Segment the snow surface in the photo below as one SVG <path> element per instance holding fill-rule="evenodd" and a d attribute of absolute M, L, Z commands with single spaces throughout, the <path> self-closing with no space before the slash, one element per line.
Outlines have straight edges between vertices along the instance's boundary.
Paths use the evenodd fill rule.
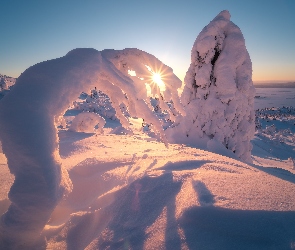
<path fill-rule="evenodd" d="M 291 88 L 278 88 L 280 89 L 272 88 L 258 88 L 256 91 L 257 98 L 255 98 L 255 107 L 257 107 L 256 114 L 256 125 L 258 129 L 255 137 L 252 141 L 253 146 L 252 155 L 253 162 L 258 165 L 267 166 L 271 166 L 287 170 L 294 168 L 295 150 L 295 103 L 294 99 L 295 95 L 295 89 Z M 276 108 L 272 106 L 277 105 Z"/>
<path fill-rule="evenodd" d="M 291 106 L 295 107 L 295 88 L 256 88 L 255 102 L 254 107 L 255 105 L 255 109 L 268 108 L 276 107 Z"/>
<path fill-rule="evenodd" d="M 179 144 L 171 144 L 168 149 L 161 143 L 139 131 L 132 136 L 112 134 L 106 123 L 103 135 L 71 132 L 67 130 L 59 130 L 61 161 L 68 171 L 73 184 L 73 191 L 68 197 L 59 203 L 53 212 L 42 233 L 47 240 L 47 249 L 133 249 L 291 249 L 295 242 L 294 224 L 295 220 L 295 171 L 290 163 L 284 162 L 284 168 L 277 167 L 280 160 L 265 162 L 275 156 L 269 153 L 269 157 L 263 158 L 265 166 L 257 163 L 250 165 L 224 156 Z M 0 162 L 7 171 L 1 173 L 1 178 L 7 182 L 1 182 L 1 212 L 5 211 L 9 204 L 6 192 L 13 179 L 9 173 L 3 154 Z M 2 186 L 6 187 L 4 192 Z M 262 149 L 256 153 L 261 153 Z"/>
<path fill-rule="evenodd" d="M 106 134 L 102 136 L 89 136 L 82 139 L 64 132 L 59 134 L 62 142 L 69 144 L 63 148 L 72 149 L 64 160 L 73 183 L 74 189 L 67 199 L 57 206 L 43 232 L 48 241 L 48 248 L 89 249 L 118 249 L 122 248 L 141 249 L 198 249 L 288 249 L 294 240 L 295 206 L 295 172 L 290 165 L 289 170 L 253 166 L 216 154 L 180 145 L 170 145 L 168 150 L 163 144 L 141 134 L 131 136 Z"/>

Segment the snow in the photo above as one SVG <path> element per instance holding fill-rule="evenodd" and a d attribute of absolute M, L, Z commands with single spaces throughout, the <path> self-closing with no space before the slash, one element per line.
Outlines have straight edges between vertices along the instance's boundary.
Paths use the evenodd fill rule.
<path fill-rule="evenodd" d="M 258 129 L 255 137 L 252 142 L 253 146 L 252 157 L 254 163 L 261 166 L 271 166 L 285 170 L 294 169 L 293 159 L 295 159 L 295 125 L 294 127 L 295 121 L 294 99 L 295 93 L 293 88 L 258 88 L 255 100 L 255 107 L 257 107 L 256 114 L 256 125 Z M 276 105 L 276 107 L 272 106 Z"/>
<path fill-rule="evenodd" d="M 165 143 L 165 138 L 160 120 L 155 117 L 148 103 L 149 98 L 143 78 L 152 85 L 152 75 L 146 65 L 155 71 L 160 70 L 164 75 L 163 81 L 169 81 L 163 96 L 174 101 L 176 107 L 177 88 L 181 86 L 181 82 L 173 73 L 172 69 L 166 66 L 153 56 L 137 49 L 126 49 L 122 51 L 108 50 L 100 52 L 93 49 L 76 49 L 69 52 L 66 56 L 37 64 L 27 69 L 17 80 L 12 91 L 1 100 L 0 107 L 0 134 L 3 150 L 8 160 L 8 165 L 11 173 L 15 175 L 15 181 L 9 193 L 9 198 L 12 203 L 2 218 L 1 224 L 3 229 L 1 233 L 6 240 L 5 245 L 12 246 L 29 245 L 37 240 L 38 234 L 44 226 L 56 204 L 67 194 L 71 192 L 72 184 L 67 172 L 62 166 L 58 150 L 58 140 L 56 126 L 60 121 L 60 116 L 64 114 L 71 102 L 75 100 L 79 94 L 97 86 L 109 95 L 117 116 L 125 127 L 129 124 L 125 117 L 121 115 L 120 104 L 125 104 L 128 108 L 129 113 L 133 116 L 142 118 L 151 125 L 154 131 Z M 102 133 L 103 121 L 100 116 L 92 114 L 86 115 L 82 113 L 72 121 L 72 131 L 87 131 L 98 122 Z M 130 78 L 127 70 L 136 70 L 138 78 Z M 152 86 L 152 95 L 159 94 L 159 87 Z M 82 120 L 86 126 L 80 127 Z M 27 232 L 22 232 L 25 227 Z"/>
<path fill-rule="evenodd" d="M 105 124 L 106 123 L 104 118 L 97 114 L 89 112 L 85 112 L 78 114 L 72 121 L 72 123 L 69 129 L 69 130 L 79 132 L 83 132 L 90 133 L 95 131 L 95 127 L 98 126 L 100 134 L 101 133 L 103 133 L 103 128 Z"/>
<path fill-rule="evenodd" d="M 295 175 L 294 108 L 284 107 L 289 101 L 286 97 L 290 92 L 263 90 L 264 98 L 255 98 L 256 115 L 256 124 L 259 128 L 252 140 L 253 148 L 251 156 L 252 163 L 242 162 L 238 155 L 226 148 L 218 134 L 210 138 L 192 133 L 187 141 L 184 137 L 177 138 L 187 144 L 169 142 L 169 147 L 159 140 L 161 133 L 162 139 L 175 128 L 176 137 L 186 132 L 186 128 L 180 124 L 192 114 L 199 112 L 204 116 L 215 104 L 223 110 L 221 98 L 248 97 L 245 108 L 250 111 L 252 96 L 247 91 L 253 90 L 250 82 L 245 77 L 238 89 L 210 97 L 210 92 L 203 112 L 198 107 L 200 99 L 190 99 L 193 108 L 183 108 L 177 97 L 177 90 L 182 84 L 173 74 L 172 70 L 148 53 L 135 49 L 98 51 L 91 49 L 77 49 L 60 58 L 38 64 L 28 69 L 20 76 L 12 90 L 0 102 L 0 213 L 1 217 L 0 238 L 0 249 L 254 249 L 295 249 Z M 221 28 L 229 27 L 241 35 L 230 22 L 230 14 L 225 10 L 213 20 Z M 152 81 L 152 73 L 162 72 L 161 80 L 167 84 L 162 89 Z M 202 38 L 198 50 L 214 45 L 209 36 Z M 279 99 L 279 93 L 282 100 L 277 108 L 267 109 L 273 96 Z M 204 29 L 209 35 L 216 30 L 209 25 Z M 251 116 L 252 112 L 242 110 L 233 112 Z M 201 95 L 209 90 L 205 89 L 192 95 Z M 200 86 L 207 86 L 200 76 Z M 192 94 L 188 84 L 185 94 Z M 239 108 L 227 105 L 234 110 Z"/>
<path fill-rule="evenodd" d="M 255 105 L 255 109 L 267 108 L 289 106 L 295 106 L 295 88 L 256 88 L 255 102 L 254 107 Z"/>
<path fill-rule="evenodd" d="M 60 148 L 68 150 L 61 152 L 62 162 L 68 171 L 73 184 L 73 191 L 67 198 L 59 203 L 53 212 L 42 233 L 47 239 L 47 249 L 118 249 L 126 247 L 133 249 L 180 249 L 194 249 L 198 247 L 206 249 L 289 249 L 295 241 L 294 229 L 295 217 L 295 172 L 289 164 L 285 166 L 288 170 L 250 165 L 228 157 L 179 144 L 171 144 L 167 149 L 164 144 L 139 132 L 132 136 L 107 133 L 100 135 L 60 131 Z"/>
<path fill-rule="evenodd" d="M 0 91 L 5 90 L 7 89 L 7 85 L 3 77 L 1 80 L 0 78 Z"/>
<path fill-rule="evenodd" d="M 15 78 L 5 75 L 0 74 L 0 93 L 2 89 L 3 90 L 8 89 L 15 84 L 16 80 Z"/>
<path fill-rule="evenodd" d="M 182 103 L 184 104 L 187 115 L 179 121 L 179 125 L 167 131 L 169 141 L 179 143 L 196 144 L 200 139 L 204 142 L 205 140 L 209 141 L 213 139 L 222 144 L 228 149 L 235 153 L 239 158 L 247 162 L 251 162 L 251 145 L 250 141 L 254 135 L 254 99 L 255 91 L 252 80 L 252 64 L 246 48 L 244 39 L 242 33 L 238 27 L 230 21 L 230 15 L 228 11 L 222 11 L 204 28 L 198 36 L 193 46 L 191 54 L 191 64 L 187 72 L 185 79 L 185 86 L 182 95 Z"/>
<path fill-rule="evenodd" d="M 16 79 L 12 77 L 8 77 L 10 76 L 0 74 L 0 100 L 8 93 L 11 88 L 15 83 Z"/>

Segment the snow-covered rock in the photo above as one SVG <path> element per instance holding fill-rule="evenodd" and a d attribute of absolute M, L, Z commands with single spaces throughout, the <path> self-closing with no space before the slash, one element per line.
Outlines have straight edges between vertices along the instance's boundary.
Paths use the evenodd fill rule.
<path fill-rule="evenodd" d="M 244 161 L 252 161 L 250 156 L 252 147 L 250 141 L 254 135 L 254 101 L 255 91 L 252 80 L 252 64 L 249 55 L 245 46 L 245 41 L 241 31 L 235 24 L 230 21 L 230 15 L 228 11 L 222 11 L 204 28 L 198 36 L 193 46 L 191 53 L 191 64 L 187 72 L 185 79 L 185 86 L 182 95 L 182 102 L 185 106 L 186 116 L 179 120 L 179 125 L 167 131 L 171 141 L 178 142 L 185 142 L 194 144 L 201 139 L 207 138 L 207 140 L 213 139 L 218 141 Z"/>

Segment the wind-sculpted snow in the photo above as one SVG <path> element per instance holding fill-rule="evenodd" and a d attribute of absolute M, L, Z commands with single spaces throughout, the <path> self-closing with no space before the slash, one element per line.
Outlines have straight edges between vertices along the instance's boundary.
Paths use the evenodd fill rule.
<path fill-rule="evenodd" d="M 128 121 L 120 113 L 119 105 L 123 103 L 127 105 L 129 113 L 133 116 L 140 117 L 152 124 L 155 132 L 165 141 L 160 121 L 155 117 L 150 109 L 149 98 L 145 83 L 150 85 L 152 95 L 156 94 L 168 100 L 173 100 L 174 106 L 183 114 L 177 95 L 177 88 L 181 87 L 181 82 L 173 73 L 171 69 L 163 64 L 152 55 L 136 49 L 128 49 L 120 51 L 108 50 L 100 52 L 93 49 L 75 49 L 63 57 L 34 65 L 21 74 L 11 92 L 0 101 L 0 138 L 4 152 L 8 160 L 9 169 L 15 176 L 15 181 L 9 193 L 11 204 L 8 210 L 1 218 L 0 241 L 0 249 L 32 249 L 36 246 L 39 250 L 43 242 L 39 238 L 40 233 L 54 208 L 60 199 L 72 190 L 72 185 L 67 172 L 62 166 L 58 150 L 58 137 L 55 123 L 68 107 L 70 103 L 76 99 L 82 91 L 87 91 L 96 87 L 108 94 L 123 125 L 128 126 Z M 161 91 L 152 81 L 152 72 L 162 72 L 162 82 L 167 83 L 165 91 Z M 130 71 L 135 72 L 134 76 L 129 75 Z"/>
<path fill-rule="evenodd" d="M 230 15 L 228 11 L 223 11 L 206 26 L 198 36 L 193 46 L 191 54 L 191 64 L 185 78 L 185 85 L 182 97 L 182 103 L 184 104 L 187 115 L 180 121 L 180 125 L 168 131 L 172 141 L 195 143 L 201 138 L 221 143 L 227 148 L 232 151 L 241 159 L 247 161 L 251 161 L 250 155 L 252 147 L 250 141 L 254 134 L 254 99 L 255 91 L 252 81 L 252 66 L 250 58 L 245 46 L 245 42 L 242 34 L 239 28 L 230 21 Z"/>

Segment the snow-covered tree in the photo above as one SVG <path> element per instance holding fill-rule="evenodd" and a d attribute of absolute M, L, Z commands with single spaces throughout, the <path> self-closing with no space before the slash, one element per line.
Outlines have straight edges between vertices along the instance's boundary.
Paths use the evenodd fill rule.
<path fill-rule="evenodd" d="M 132 117 L 142 117 L 165 142 L 165 138 L 160 120 L 154 115 L 150 103 L 150 95 L 161 93 L 166 100 L 172 100 L 176 109 L 184 115 L 182 107 L 178 99 L 177 90 L 181 86 L 181 82 L 173 73 L 172 69 L 166 66 L 155 57 L 137 49 L 126 49 L 121 51 L 109 50 L 100 52 L 94 49 L 76 49 L 69 52 L 66 56 L 34 65 L 21 74 L 11 92 L 0 101 L 0 138 L 4 152 L 8 160 L 8 165 L 11 173 L 15 175 L 15 180 L 9 192 L 9 197 L 11 204 L 7 212 L 2 216 L 0 224 L 0 249 L 40 249 L 42 244 L 38 241 L 40 233 L 57 203 L 65 194 L 71 191 L 72 186 L 66 170 L 62 167 L 58 148 L 59 148 L 56 123 L 70 105 L 81 93 L 97 87 L 109 96 L 116 111 L 116 114 L 123 126 L 130 126 L 127 118 L 121 114 L 120 104 L 124 103 Z M 158 81 L 161 73 L 161 84 L 166 85 L 161 90 Z"/>
<path fill-rule="evenodd" d="M 185 86 L 182 95 L 182 103 L 184 104 L 187 115 L 178 121 L 179 125 L 167 131 L 171 141 L 178 142 L 183 142 L 196 143 L 201 140 L 205 140 L 217 141 L 233 152 L 241 159 L 247 161 L 251 161 L 251 145 L 250 141 L 254 135 L 255 129 L 254 97 L 255 93 L 252 80 L 252 64 L 246 48 L 244 38 L 241 31 L 235 24 L 230 21 L 230 13 L 227 11 L 222 11 L 204 28 L 198 36 L 193 46 L 191 53 L 191 64 L 187 72 L 185 79 Z"/>
<path fill-rule="evenodd" d="M 96 130 L 100 133 L 103 133 L 103 128 L 106 122 L 104 118 L 97 114 L 92 112 L 83 112 L 79 114 L 74 118 L 70 127 L 69 130 L 79 132 L 93 133 L 96 126 L 98 126 L 99 130 Z"/>
<path fill-rule="evenodd" d="M 5 90 L 7 89 L 7 85 L 4 78 L 1 78 L 0 81 L 0 91 Z"/>

